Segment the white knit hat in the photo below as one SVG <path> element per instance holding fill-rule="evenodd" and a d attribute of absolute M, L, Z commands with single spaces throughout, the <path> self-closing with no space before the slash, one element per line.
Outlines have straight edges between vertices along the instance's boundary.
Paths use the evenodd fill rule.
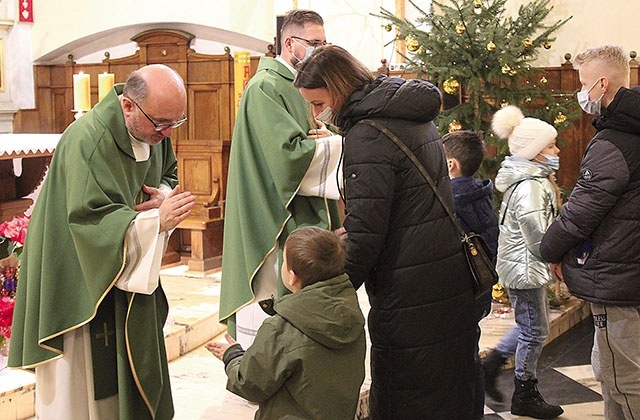
<path fill-rule="evenodd" d="M 540 153 L 541 150 L 550 145 L 557 136 L 557 130 L 551 125 L 541 120 L 529 117 L 525 117 L 521 110 L 515 106 L 509 105 L 497 111 L 494 115 L 492 121 L 492 130 L 502 139 L 508 140 L 508 144 L 511 155 L 530 160 Z"/>

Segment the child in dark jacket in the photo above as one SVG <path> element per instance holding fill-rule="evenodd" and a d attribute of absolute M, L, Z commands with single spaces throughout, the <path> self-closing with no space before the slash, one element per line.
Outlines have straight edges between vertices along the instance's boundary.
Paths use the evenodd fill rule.
<path fill-rule="evenodd" d="M 465 130 L 452 132 L 445 135 L 442 140 L 446 155 L 452 191 L 454 198 L 454 209 L 459 223 L 467 233 L 473 232 L 482 236 L 492 253 L 491 257 L 495 265 L 496 259 L 499 230 L 497 217 L 493 208 L 493 185 L 491 180 L 481 180 L 473 177 L 474 173 L 478 170 L 484 158 L 485 152 L 484 143 L 474 131 Z M 479 344 L 477 344 L 475 361 L 476 381 L 476 399 L 474 408 L 473 419 L 483 419 L 484 407 L 484 377 L 479 353 Z M 489 314 L 491 307 L 491 290 L 476 300 L 476 313 L 478 322 Z M 479 343 L 481 331 L 479 325 L 477 329 Z"/>
<path fill-rule="evenodd" d="M 228 343 L 208 342 L 205 347 L 224 363 L 228 377 L 227 390 L 259 404 L 255 419 L 297 418 L 354 420 L 361 387 L 365 374 L 364 360 L 366 347 L 363 317 L 354 288 L 344 272 L 345 252 L 342 242 L 334 233 L 315 227 L 302 227 L 293 231 L 285 241 L 282 274 L 283 284 L 294 293 L 274 300 L 273 309 L 275 315 L 265 321 L 258 331 L 254 343 L 245 351 L 227 334 Z"/>

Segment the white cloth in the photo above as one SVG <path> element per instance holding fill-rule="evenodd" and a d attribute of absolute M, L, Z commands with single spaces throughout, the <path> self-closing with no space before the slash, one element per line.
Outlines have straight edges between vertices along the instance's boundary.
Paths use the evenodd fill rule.
<path fill-rule="evenodd" d="M 342 140 L 342 136 L 338 135 L 326 137 L 316 139 L 316 149 L 311 163 L 300 185 L 298 195 L 305 196 L 316 196 L 336 200 L 340 199 L 340 189 L 342 185 L 342 167 L 341 162 Z"/>
<path fill-rule="evenodd" d="M 49 420 L 66 419 L 83 420 L 118 419 L 118 394 L 99 400 L 94 400 L 94 390 L 93 369 L 91 355 L 91 337 L 88 325 L 64 334 L 64 357 L 55 360 L 36 367 L 35 371 L 36 379 L 36 415 L 39 420 Z"/>

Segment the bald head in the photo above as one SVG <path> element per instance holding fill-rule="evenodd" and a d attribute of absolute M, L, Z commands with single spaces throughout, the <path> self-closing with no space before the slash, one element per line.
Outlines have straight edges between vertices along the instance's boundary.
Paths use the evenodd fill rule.
<path fill-rule="evenodd" d="M 166 65 L 158 64 L 152 64 L 141 68 L 131 73 L 124 86 L 123 95 L 128 97 L 140 104 L 159 101 L 163 104 L 173 102 L 181 103 L 183 109 L 186 102 L 186 93 L 183 80 L 177 72 Z"/>

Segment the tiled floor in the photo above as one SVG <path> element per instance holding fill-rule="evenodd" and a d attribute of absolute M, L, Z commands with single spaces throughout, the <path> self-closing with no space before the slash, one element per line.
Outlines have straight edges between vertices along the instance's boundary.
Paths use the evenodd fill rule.
<path fill-rule="evenodd" d="M 221 340 L 224 327 L 217 322 L 219 290 L 219 271 L 206 275 L 185 272 L 185 267 L 180 266 L 162 270 L 162 282 L 170 302 L 170 322 L 165 330 L 176 416 L 175 420 L 237 420 L 252 419 L 257 407 L 225 390 L 226 377 L 222 363 L 207 352 L 202 345 L 212 337 Z M 555 338 L 575 324 L 569 331 L 546 346 L 539 364 L 540 391 L 549 401 L 561 404 L 566 412 L 560 419 L 580 420 L 603 417 L 603 404 L 589 364 L 589 357 L 592 340 L 592 325 L 585 306 L 574 300 L 561 309 L 551 311 L 552 326 L 551 335 Z M 33 405 L 33 376 L 25 372 L 4 370 L 0 374 L 0 420 L 29 418 L 34 414 L 26 414 Z M 495 305 L 493 313 L 482 322 L 481 350 L 485 351 L 493 346 L 513 323 L 512 312 L 500 305 Z M 487 398 L 486 419 L 510 419 L 509 404 L 500 404 Z M 513 370 L 505 370 L 497 379 L 509 400 L 513 387 Z M 363 289 L 358 293 L 364 313 L 368 311 L 368 302 Z M 362 413 L 367 414 L 366 394 L 362 394 Z M 368 376 L 362 389 L 368 389 Z"/>
<path fill-rule="evenodd" d="M 591 321 L 587 316 L 585 307 L 574 300 L 564 308 L 551 310 L 552 326 L 551 335 L 555 338 L 575 324 L 568 332 L 546 346 L 539 364 L 540 390 L 547 399 L 563 406 L 565 413 L 561 418 L 567 420 L 580 420 L 592 418 L 602 418 L 603 406 L 599 393 L 599 386 L 595 383 L 589 362 L 592 334 Z M 256 408 L 244 400 L 225 390 L 226 376 L 221 362 L 216 359 L 201 346 L 170 363 L 176 413 L 176 419 L 225 420 L 241 420 L 253 418 Z M 494 305 L 494 312 L 481 323 L 483 332 L 480 348 L 484 351 L 494 346 L 505 331 L 513 325 L 512 311 L 500 305 Z M 487 398 L 485 410 L 486 419 L 511 419 L 508 404 L 499 404 Z M 513 370 L 505 370 L 499 377 L 500 386 L 509 397 L 513 389 Z M 366 294 L 362 288 L 358 293 L 362 308 L 365 313 L 369 310 Z M 171 271 L 165 270 L 165 288 Z M 370 379 L 368 374 L 363 387 L 367 389 Z M 219 273 L 210 274 L 211 279 L 217 279 Z M 222 334 L 215 339 L 223 340 Z M 193 279 L 194 284 L 201 280 Z"/>

